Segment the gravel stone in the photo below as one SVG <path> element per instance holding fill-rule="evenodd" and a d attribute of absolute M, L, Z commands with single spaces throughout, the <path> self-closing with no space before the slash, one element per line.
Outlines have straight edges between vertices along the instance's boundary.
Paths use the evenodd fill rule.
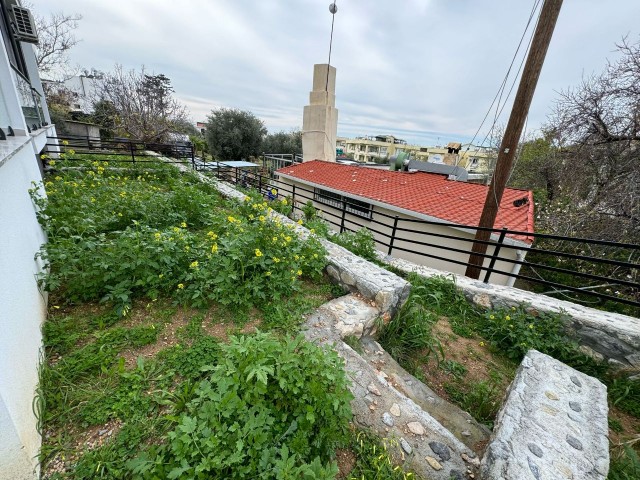
<path fill-rule="evenodd" d="M 439 442 L 433 441 L 429 442 L 429 446 L 434 453 L 439 457 L 440 461 L 448 461 L 451 457 L 450 451 L 448 446 Z"/>
<path fill-rule="evenodd" d="M 408 428 L 413 434 L 422 436 L 426 433 L 424 428 L 423 425 L 419 422 L 409 422 L 407 425 Z"/>

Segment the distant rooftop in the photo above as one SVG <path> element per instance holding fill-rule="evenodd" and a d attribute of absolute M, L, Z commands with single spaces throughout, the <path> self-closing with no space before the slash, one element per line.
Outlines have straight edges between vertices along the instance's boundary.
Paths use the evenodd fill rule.
<path fill-rule="evenodd" d="M 277 174 L 320 187 L 325 187 L 348 194 L 399 208 L 463 226 L 477 226 L 482 211 L 488 188 L 484 185 L 448 180 L 446 175 L 421 172 L 395 172 L 315 160 L 280 169 Z M 533 200 L 532 192 L 523 190 L 507 188 L 504 193 L 494 227 L 532 233 L 534 232 Z M 524 235 L 508 235 L 514 239 L 531 244 L 532 239 Z"/>

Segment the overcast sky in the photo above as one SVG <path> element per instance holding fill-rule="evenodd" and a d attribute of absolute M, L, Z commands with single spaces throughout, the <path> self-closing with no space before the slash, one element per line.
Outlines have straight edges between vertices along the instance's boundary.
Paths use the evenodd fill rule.
<path fill-rule="evenodd" d="M 72 60 L 82 67 L 109 71 L 116 62 L 129 69 L 145 65 L 149 71 L 165 74 L 171 79 L 178 98 L 189 107 L 193 120 L 204 120 L 212 108 L 227 107 L 248 110 L 263 120 L 271 132 L 302 127 L 302 106 L 307 105 L 314 63 L 327 63 L 331 20 L 328 0 L 30 0 L 37 14 L 58 11 L 83 15 L 76 36 L 83 40 L 71 52 Z M 471 140 L 503 79 L 534 4 L 534 0 L 338 0 L 331 64 L 337 68 L 336 105 L 339 110 L 338 135 L 349 137 L 390 133 L 417 144 L 429 145 Z M 626 34 L 633 42 L 640 40 L 640 0 L 565 0 L 531 107 L 528 124 L 529 132 L 543 124 L 559 91 L 578 83 L 583 75 L 600 72 L 608 59 L 615 59 L 615 44 Z M 510 101 L 503 112 L 503 124 L 508 119 Z"/>

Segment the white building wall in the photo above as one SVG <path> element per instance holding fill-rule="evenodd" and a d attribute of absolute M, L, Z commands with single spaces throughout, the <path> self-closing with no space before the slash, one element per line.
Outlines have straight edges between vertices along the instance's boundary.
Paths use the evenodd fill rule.
<path fill-rule="evenodd" d="M 46 298 L 39 292 L 36 276 L 41 270 L 41 266 L 34 256 L 45 241 L 45 236 L 36 219 L 34 207 L 28 192 L 32 181 L 40 181 L 41 177 L 31 137 L 17 137 L 8 141 L 11 145 L 7 146 L 2 141 L 2 148 L 14 148 L 14 152 L 0 161 L 0 224 L 2 228 L 0 236 L 0 478 L 26 478 L 36 468 L 41 439 L 36 427 L 37 421 L 32 408 L 38 377 L 38 368 L 42 342 L 41 327 L 46 315 Z M 15 452 L 20 452 L 19 458 L 14 456 Z M 46 137 L 46 130 L 41 133 Z"/>
<path fill-rule="evenodd" d="M 41 105 L 44 116 L 37 125 L 50 121 L 36 67 L 33 45 L 20 43 L 24 58 L 27 78 L 21 77 L 12 69 L 5 44 L 0 35 L 0 127 L 7 133 L 10 124 L 16 134 L 0 141 L 0 479 L 15 480 L 39 478 L 38 458 L 41 442 L 33 407 L 38 378 L 42 341 L 41 327 L 46 315 L 46 297 L 38 290 L 37 277 L 43 266 L 34 257 L 47 238 L 37 221 L 35 209 L 28 192 L 34 182 L 42 181 L 38 155 L 47 144 L 47 135 L 55 136 L 55 128 L 50 126 L 28 133 L 17 82 L 31 86 L 40 93 Z"/>

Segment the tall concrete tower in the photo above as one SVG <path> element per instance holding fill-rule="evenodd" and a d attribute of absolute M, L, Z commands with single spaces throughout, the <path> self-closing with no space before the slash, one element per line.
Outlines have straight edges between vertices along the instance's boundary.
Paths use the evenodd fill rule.
<path fill-rule="evenodd" d="M 313 89 L 310 93 L 310 104 L 304 107 L 302 136 L 303 156 L 303 161 L 322 160 L 335 162 L 338 111 L 335 107 L 335 92 L 336 68 L 326 64 L 314 64 Z"/>

